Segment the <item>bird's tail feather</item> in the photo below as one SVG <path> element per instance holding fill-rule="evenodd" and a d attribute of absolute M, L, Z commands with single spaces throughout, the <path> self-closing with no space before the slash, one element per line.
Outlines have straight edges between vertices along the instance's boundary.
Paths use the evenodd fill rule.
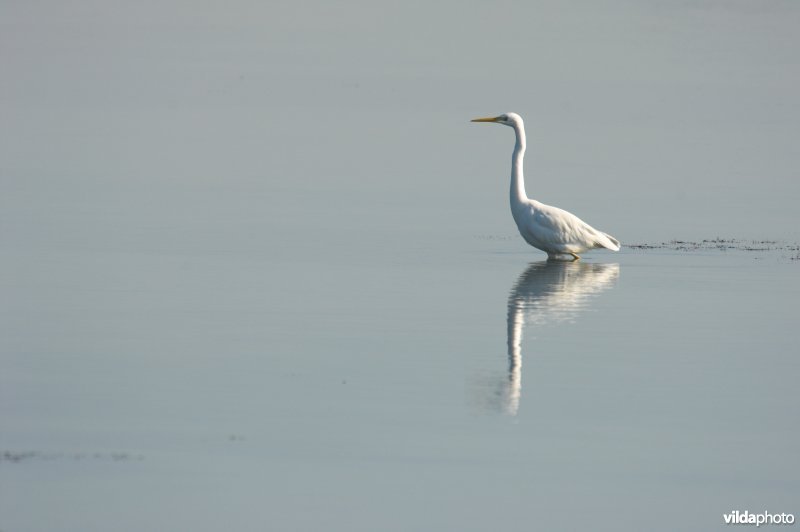
<path fill-rule="evenodd" d="M 620 242 L 609 234 L 600 232 L 600 235 L 606 238 L 601 238 L 598 242 L 599 246 L 615 251 L 619 251 L 620 247 Z"/>

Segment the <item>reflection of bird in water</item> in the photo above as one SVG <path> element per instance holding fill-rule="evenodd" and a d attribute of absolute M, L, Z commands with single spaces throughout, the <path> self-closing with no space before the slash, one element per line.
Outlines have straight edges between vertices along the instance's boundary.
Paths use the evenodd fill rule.
<path fill-rule="evenodd" d="M 517 414 L 521 394 L 522 362 L 521 346 L 524 326 L 528 324 L 535 325 L 570 323 L 574 321 L 579 312 L 588 308 L 592 297 L 612 286 L 619 276 L 619 264 L 594 264 L 578 262 L 558 262 L 548 261 L 532 263 L 518 278 L 509 295 L 507 321 L 508 378 L 503 387 L 503 407 L 506 412 L 512 415 Z"/>

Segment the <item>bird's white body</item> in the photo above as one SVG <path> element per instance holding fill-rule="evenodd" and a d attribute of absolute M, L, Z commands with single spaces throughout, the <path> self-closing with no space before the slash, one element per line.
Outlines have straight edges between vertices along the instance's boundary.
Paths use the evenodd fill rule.
<path fill-rule="evenodd" d="M 516 136 L 516 142 L 512 158 L 510 197 L 511 212 L 521 235 L 530 245 L 547 253 L 550 259 L 563 259 L 574 260 L 580 257 L 576 254 L 597 248 L 604 248 L 616 251 L 620 250 L 620 243 L 613 237 L 592 227 L 576 216 L 562 209 L 544 204 L 528 198 L 525 191 L 523 168 L 523 161 L 526 144 L 524 125 L 521 117 L 514 113 L 508 113 L 497 117 L 477 119 L 472 121 L 498 123 L 512 127 Z"/>
<path fill-rule="evenodd" d="M 568 256 L 571 260 L 578 254 L 596 248 L 605 248 L 615 251 L 620 249 L 618 241 L 609 235 L 595 229 L 576 216 L 562 209 L 544 204 L 534 200 L 529 199 L 516 206 L 512 203 L 512 214 L 522 237 L 532 246 L 548 253 L 548 257 L 554 259 L 564 258 Z"/>

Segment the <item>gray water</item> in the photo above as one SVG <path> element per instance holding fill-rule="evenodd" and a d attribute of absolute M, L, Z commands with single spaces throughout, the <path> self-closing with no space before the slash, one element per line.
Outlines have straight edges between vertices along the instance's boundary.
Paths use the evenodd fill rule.
<path fill-rule="evenodd" d="M 797 332 L 800 267 L 797 159 L 800 8 L 792 2 L 698 2 L 410 4 L 308 3 L 19 3 L 0 6 L 0 181 L 0 530 L 7 532 L 65 530 L 724 530 L 723 514 L 733 511 L 800 513 Z M 522 113 L 528 128 L 527 181 L 529 195 L 574 212 L 624 243 L 620 253 L 592 252 L 576 263 L 547 263 L 517 235 L 506 203 L 512 132 L 499 126 L 470 124 L 468 119 L 509 111 Z"/>

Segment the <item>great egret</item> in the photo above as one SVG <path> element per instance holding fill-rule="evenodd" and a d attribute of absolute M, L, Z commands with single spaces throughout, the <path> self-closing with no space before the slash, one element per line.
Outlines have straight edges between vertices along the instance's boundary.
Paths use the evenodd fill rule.
<path fill-rule="evenodd" d="M 596 248 L 605 248 L 617 252 L 620 248 L 620 242 L 613 237 L 592 227 L 576 216 L 562 209 L 544 204 L 527 197 L 525 190 L 523 171 L 523 160 L 526 147 L 526 140 L 523 120 L 517 113 L 508 113 L 496 117 L 476 118 L 471 122 L 492 122 L 512 127 L 516 135 L 516 142 L 512 157 L 510 196 L 511 211 L 521 235 L 530 245 L 547 253 L 549 259 L 560 260 L 576 260 L 580 258 L 577 254 Z"/>

